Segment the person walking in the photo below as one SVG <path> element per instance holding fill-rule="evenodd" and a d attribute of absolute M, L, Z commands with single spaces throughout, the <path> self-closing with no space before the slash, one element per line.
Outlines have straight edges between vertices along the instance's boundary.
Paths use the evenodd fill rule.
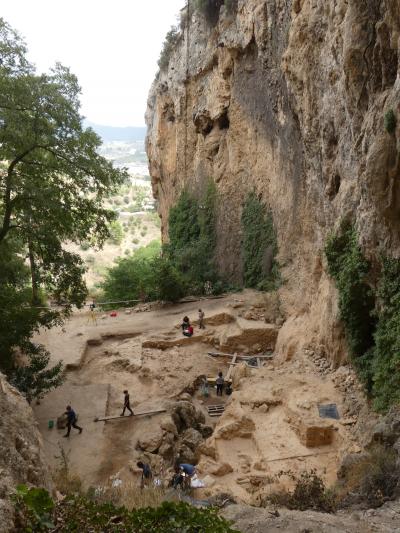
<path fill-rule="evenodd" d="M 218 376 L 216 379 L 216 384 L 217 390 L 216 392 L 217 396 L 222 396 L 223 394 L 224 380 L 222 372 L 220 372 L 219 371 Z"/>
<path fill-rule="evenodd" d="M 205 314 L 203 310 L 201 309 L 199 309 L 198 312 L 199 328 L 201 329 L 205 329 L 204 320 Z"/>
<path fill-rule="evenodd" d="M 76 424 L 77 418 L 77 416 L 75 412 L 70 405 L 67 405 L 65 414 L 67 415 L 67 431 L 66 435 L 63 436 L 67 439 L 70 435 L 71 427 L 72 427 L 79 430 L 79 433 L 82 433 L 83 428 L 82 428 Z"/>
<path fill-rule="evenodd" d="M 130 410 L 130 416 L 133 416 L 134 414 L 134 413 L 130 406 L 130 399 L 129 394 L 127 390 L 124 390 L 124 403 L 123 410 L 121 414 L 121 416 L 125 416 L 124 415 L 126 408 L 129 412 Z"/>
<path fill-rule="evenodd" d="M 139 461 L 136 466 L 142 470 L 141 479 L 141 488 L 142 488 L 149 485 L 153 477 L 152 471 L 150 465 L 141 461 Z"/>

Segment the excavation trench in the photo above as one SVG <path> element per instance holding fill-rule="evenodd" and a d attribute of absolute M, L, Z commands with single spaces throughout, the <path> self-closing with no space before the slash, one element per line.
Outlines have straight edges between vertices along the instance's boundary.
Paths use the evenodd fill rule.
<path fill-rule="evenodd" d="M 213 381 L 220 370 L 226 375 L 233 358 L 211 357 L 207 353 L 262 355 L 273 349 L 280 328 L 260 319 L 260 312 L 250 315 L 253 297 L 250 291 L 244 294 L 240 305 L 234 304 L 231 297 L 204 304 L 207 320 L 205 330 L 196 329 L 192 339 L 182 338 L 177 314 L 196 316 L 197 304 L 188 302 L 173 311 L 166 309 L 131 315 L 120 314 L 114 322 L 110 317 L 98 327 L 82 327 L 84 316 L 73 316 L 64 333 L 50 332 L 45 340 L 51 350 L 55 342 L 51 335 L 57 335 L 69 362 L 65 385 L 48 395 L 35 409 L 45 442 L 46 451 L 53 468 L 57 467 L 57 456 L 61 445 L 69 455 L 70 469 L 81 477 L 86 487 L 106 484 L 116 475 L 124 482 L 138 480 L 134 466 L 139 458 L 151 463 L 157 476 L 167 479 L 174 460 L 197 464 L 199 475 L 206 487 L 196 490 L 195 497 L 202 499 L 225 491 L 241 501 L 256 503 L 272 488 L 270 479 L 281 470 L 301 471 L 314 468 L 329 482 L 333 482 L 341 457 L 356 446 L 347 427 L 337 420 L 320 419 L 318 412 L 318 404 L 335 403 L 341 411 L 342 399 L 330 376 L 321 377 L 309 360 L 300 361 L 301 355 L 286 362 L 265 357 L 258 360 L 261 368 L 250 368 L 243 359 L 231 366 L 233 394 L 216 397 Z M 67 403 L 72 404 L 84 429 L 82 436 L 74 432 L 68 440 L 56 429 L 48 430 L 47 423 L 61 414 Z M 144 412 L 166 409 L 166 412 L 142 417 L 128 417 L 105 422 L 94 422 L 95 417 L 117 416 L 121 413 L 124 389 L 129 389 L 133 411 Z M 209 396 L 204 395 L 203 378 L 210 377 Z M 81 351 L 76 353 L 76 339 L 79 335 Z"/>

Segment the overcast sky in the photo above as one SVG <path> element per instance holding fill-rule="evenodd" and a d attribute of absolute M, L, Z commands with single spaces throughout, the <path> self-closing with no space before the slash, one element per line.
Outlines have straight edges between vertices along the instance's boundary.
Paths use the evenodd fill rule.
<path fill-rule="evenodd" d="M 157 69 L 157 61 L 163 40 L 171 25 L 176 23 L 176 17 L 185 0 L 0 0 L 0 15 L 25 38 L 30 52 L 30 58 L 37 66 L 40 71 L 45 71 L 57 61 L 69 67 L 78 77 L 82 90 L 82 113 L 91 121 L 101 124 L 116 126 L 143 126 L 148 91 Z"/>

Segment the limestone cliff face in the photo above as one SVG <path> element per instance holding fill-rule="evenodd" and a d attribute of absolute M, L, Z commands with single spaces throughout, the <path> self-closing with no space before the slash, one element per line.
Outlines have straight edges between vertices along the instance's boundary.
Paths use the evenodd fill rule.
<path fill-rule="evenodd" d="M 13 531 L 13 507 L 10 501 L 10 495 L 13 489 L 20 483 L 42 487 L 51 490 L 51 478 L 44 457 L 41 437 L 31 408 L 17 390 L 10 386 L 0 373 L 0 504 L 0 533 Z"/>
<path fill-rule="evenodd" d="M 397 256 L 400 252 L 399 218 L 400 200 L 400 142 L 384 130 L 384 114 L 390 109 L 400 112 L 399 54 L 400 50 L 400 0 L 239 0 L 237 15 L 228 15 L 222 7 L 218 24 L 212 29 L 199 14 L 191 13 L 188 33 L 184 31 L 172 55 L 167 71 L 161 72 L 150 91 L 147 114 L 148 133 L 147 146 L 154 194 L 158 200 L 164 239 L 167 235 L 168 212 L 184 187 L 199 193 L 211 177 L 219 192 L 217 259 L 221 270 L 233 279 L 242 279 L 240 220 L 243 202 L 249 191 L 254 190 L 271 209 L 278 235 L 279 260 L 285 282 L 280 292 L 287 319 L 278 339 L 278 349 L 284 356 L 307 344 L 317 346 L 337 363 L 346 355 L 342 331 L 338 322 L 336 289 L 326 275 L 323 252 L 327 235 L 344 217 L 355 221 L 364 250 L 373 262 L 382 247 Z"/>

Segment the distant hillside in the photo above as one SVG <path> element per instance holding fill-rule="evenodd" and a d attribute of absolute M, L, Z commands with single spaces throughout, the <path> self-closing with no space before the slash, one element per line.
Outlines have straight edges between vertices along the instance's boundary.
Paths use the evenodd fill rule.
<path fill-rule="evenodd" d="M 116 127 L 101 125 L 96 124 L 86 120 L 85 124 L 90 127 L 102 138 L 104 142 L 117 141 L 144 141 L 146 134 L 146 127 Z"/>

